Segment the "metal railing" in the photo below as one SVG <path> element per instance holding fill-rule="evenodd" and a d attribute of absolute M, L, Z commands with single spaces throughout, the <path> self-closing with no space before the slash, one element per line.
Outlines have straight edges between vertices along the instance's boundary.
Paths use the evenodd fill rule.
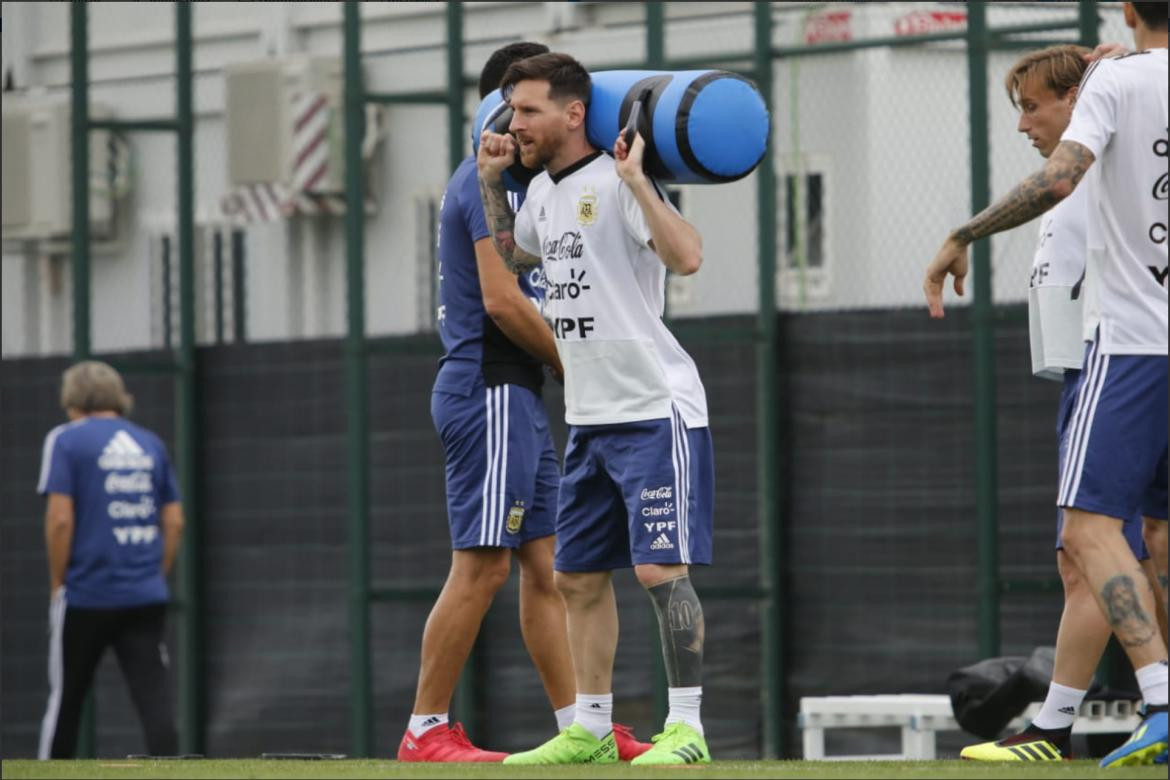
<path fill-rule="evenodd" d="M 194 178 L 191 5 L 175 2 L 176 117 L 127 121 L 90 119 L 86 4 L 72 3 L 72 124 L 74 358 L 90 357 L 89 132 L 94 129 L 177 133 L 177 244 L 180 286 L 180 338 L 173 362 L 161 368 L 175 375 L 179 472 L 187 518 L 179 575 L 181 746 L 184 752 L 202 752 L 204 741 L 200 576 L 200 488 L 197 469 L 198 379 L 194 333 Z M 361 140 L 366 103 L 447 105 L 449 166 L 453 171 L 464 155 L 463 7 L 459 2 L 446 3 L 448 89 L 394 93 L 365 92 L 361 71 L 359 3 L 349 0 L 344 5 L 346 176 L 347 330 L 345 342 L 350 569 L 351 752 L 358 757 L 371 755 L 372 693 L 369 644 L 370 603 L 432 599 L 438 588 L 371 587 L 368 550 L 370 536 L 368 355 L 385 347 L 370 345 L 365 334 L 364 265 Z M 784 756 L 784 657 L 782 565 L 784 463 L 779 452 L 782 435 L 777 382 L 779 335 L 775 285 L 777 221 L 775 159 L 771 144 L 757 173 L 758 300 L 754 331 L 757 365 L 756 385 L 759 564 L 758 588 L 710 595 L 761 601 L 765 757 Z M 669 58 L 665 48 L 664 3 L 646 2 L 646 57 L 624 67 L 666 69 L 745 61 L 771 112 L 775 60 L 875 47 L 906 47 L 950 40 L 967 41 L 971 134 L 971 206 L 977 211 L 990 201 L 987 137 L 987 53 L 992 50 L 1045 45 L 1050 41 L 1013 39 L 1014 35 L 1075 29 L 1082 44 L 1097 43 L 1097 0 L 1081 0 L 1076 20 L 988 28 L 985 2 L 969 2 L 967 30 L 796 47 L 772 46 L 773 3 L 754 2 L 752 48 L 702 57 Z M 984 656 L 999 654 L 999 594 L 1049 586 L 999 578 L 996 508 L 996 435 L 989 241 L 974 244 L 974 336 L 979 584 L 979 651 Z M 474 730 L 475 661 L 471 661 L 461 681 L 457 709 Z M 665 680 L 656 679 L 654 701 L 657 710 L 665 709 Z"/>

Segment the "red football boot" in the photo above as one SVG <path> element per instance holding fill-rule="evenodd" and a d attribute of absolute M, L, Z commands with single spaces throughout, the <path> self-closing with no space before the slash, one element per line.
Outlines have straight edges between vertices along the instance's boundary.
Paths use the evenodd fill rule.
<path fill-rule="evenodd" d="M 613 723 L 613 732 L 618 751 L 620 761 L 629 761 L 651 749 L 652 744 L 637 741 L 632 728 L 623 724 Z"/>
<path fill-rule="evenodd" d="M 452 727 L 443 725 L 432 728 L 421 737 L 417 737 L 407 729 L 399 746 L 397 757 L 399 761 L 408 762 L 500 762 L 509 754 L 505 753 L 483 750 L 474 746 L 467 736 L 461 724 L 457 723 Z"/>

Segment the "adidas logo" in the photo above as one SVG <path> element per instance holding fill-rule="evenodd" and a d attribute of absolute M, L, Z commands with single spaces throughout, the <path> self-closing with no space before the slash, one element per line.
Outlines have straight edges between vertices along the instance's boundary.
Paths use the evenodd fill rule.
<path fill-rule="evenodd" d="M 661 533 L 651 544 L 649 549 L 654 550 L 661 550 L 674 549 L 674 546 L 668 538 L 665 533 Z"/>
<path fill-rule="evenodd" d="M 140 469 L 147 470 L 154 468 L 154 460 L 152 456 L 146 454 L 140 445 L 124 430 L 119 430 L 108 442 L 98 460 L 98 466 L 104 470 Z"/>
<path fill-rule="evenodd" d="M 440 718 L 437 716 L 432 716 L 423 721 L 422 726 L 427 727 L 438 724 L 440 722 Z"/>
<path fill-rule="evenodd" d="M 673 754 L 678 756 L 683 759 L 685 763 L 694 763 L 698 761 L 702 758 L 702 753 L 698 746 L 692 742 L 673 751 Z"/>
<path fill-rule="evenodd" d="M 542 206 L 538 216 L 538 221 L 546 221 L 546 214 L 544 206 Z"/>
<path fill-rule="evenodd" d="M 1069 715 L 1076 715 L 1077 711 L 1075 707 L 1069 706 L 1058 708 L 1058 712 Z"/>
<path fill-rule="evenodd" d="M 1052 761 L 1061 760 L 1063 756 L 1054 744 L 1045 740 L 1040 740 L 1031 742 L 1005 746 L 1007 750 L 1016 756 L 1020 761 Z"/>
<path fill-rule="evenodd" d="M 144 450 L 140 446 L 125 430 L 119 430 L 111 439 L 103 451 L 105 453 L 144 454 Z"/>
<path fill-rule="evenodd" d="M 601 709 L 601 705 L 598 703 L 592 703 L 590 706 L 591 709 Z"/>

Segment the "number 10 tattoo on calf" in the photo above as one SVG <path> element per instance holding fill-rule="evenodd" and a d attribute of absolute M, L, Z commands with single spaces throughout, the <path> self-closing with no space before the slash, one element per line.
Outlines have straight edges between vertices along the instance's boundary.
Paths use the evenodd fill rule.
<path fill-rule="evenodd" d="M 701 686 L 701 672 L 705 631 L 704 618 L 701 605 L 689 577 L 685 575 L 648 588 L 657 616 L 669 688 Z"/>

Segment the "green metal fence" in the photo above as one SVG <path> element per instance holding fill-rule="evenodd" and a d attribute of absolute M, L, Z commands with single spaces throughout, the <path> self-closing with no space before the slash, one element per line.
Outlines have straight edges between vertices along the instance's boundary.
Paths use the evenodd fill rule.
<path fill-rule="evenodd" d="M 90 120 L 86 3 L 72 3 L 72 37 L 74 358 L 90 357 L 89 131 L 98 128 L 135 132 L 175 132 L 177 145 L 178 245 L 180 289 L 180 340 L 172 362 L 160 366 L 122 364 L 126 371 L 167 371 L 176 378 L 178 413 L 178 462 L 188 521 L 180 568 L 181 665 L 180 684 L 182 750 L 195 753 L 203 749 L 204 710 L 201 704 L 200 506 L 197 464 L 199 379 L 194 336 L 194 172 L 191 5 L 175 3 L 176 117 L 127 122 Z M 1074 33 L 1084 45 L 1095 45 L 1099 24 L 1096 0 L 1081 0 L 1077 16 L 1064 20 L 989 28 L 986 2 L 969 2 L 966 30 L 819 44 L 776 47 L 773 41 L 774 3 L 754 2 L 752 44 L 742 50 L 704 56 L 671 58 L 666 46 L 664 3 L 645 2 L 645 58 L 627 67 L 669 69 L 728 64 L 754 79 L 773 113 L 774 75 L 777 62 L 876 47 L 917 47 L 948 41 L 965 41 L 969 92 L 971 210 L 976 212 L 990 201 L 987 82 L 989 52 L 1049 43 L 1035 35 Z M 782 459 L 777 377 L 779 340 L 775 279 L 777 272 L 777 197 L 776 150 L 770 147 L 756 176 L 757 199 L 758 294 L 754 333 L 758 371 L 754 399 L 758 422 L 758 528 L 760 543 L 759 588 L 710 594 L 710 598 L 757 599 L 761 605 L 765 757 L 784 756 L 784 664 L 781 610 L 785 600 L 781 574 L 785 465 Z M 349 512 L 352 754 L 371 756 L 370 604 L 433 598 L 435 588 L 372 588 L 367 548 L 370 531 L 367 355 L 372 351 L 365 332 L 363 209 L 350 207 L 346 212 L 347 286 L 346 368 Z M 974 245 L 974 402 L 978 455 L 979 653 L 987 657 L 999 654 L 999 601 L 1001 594 L 1052 584 L 1004 580 L 999 576 L 996 501 L 996 421 L 992 353 L 994 329 L 990 241 Z M 448 109 L 448 165 L 453 171 L 464 154 L 464 103 L 463 4 L 449 1 L 446 7 L 447 90 L 379 94 L 365 90 L 362 78 L 360 5 L 351 0 L 343 5 L 347 202 L 361 204 L 364 188 L 360 147 L 366 103 L 442 105 Z M 465 721 L 472 721 L 475 664 L 469 664 L 455 702 Z M 666 700 L 661 679 L 654 699 L 661 710 Z"/>

